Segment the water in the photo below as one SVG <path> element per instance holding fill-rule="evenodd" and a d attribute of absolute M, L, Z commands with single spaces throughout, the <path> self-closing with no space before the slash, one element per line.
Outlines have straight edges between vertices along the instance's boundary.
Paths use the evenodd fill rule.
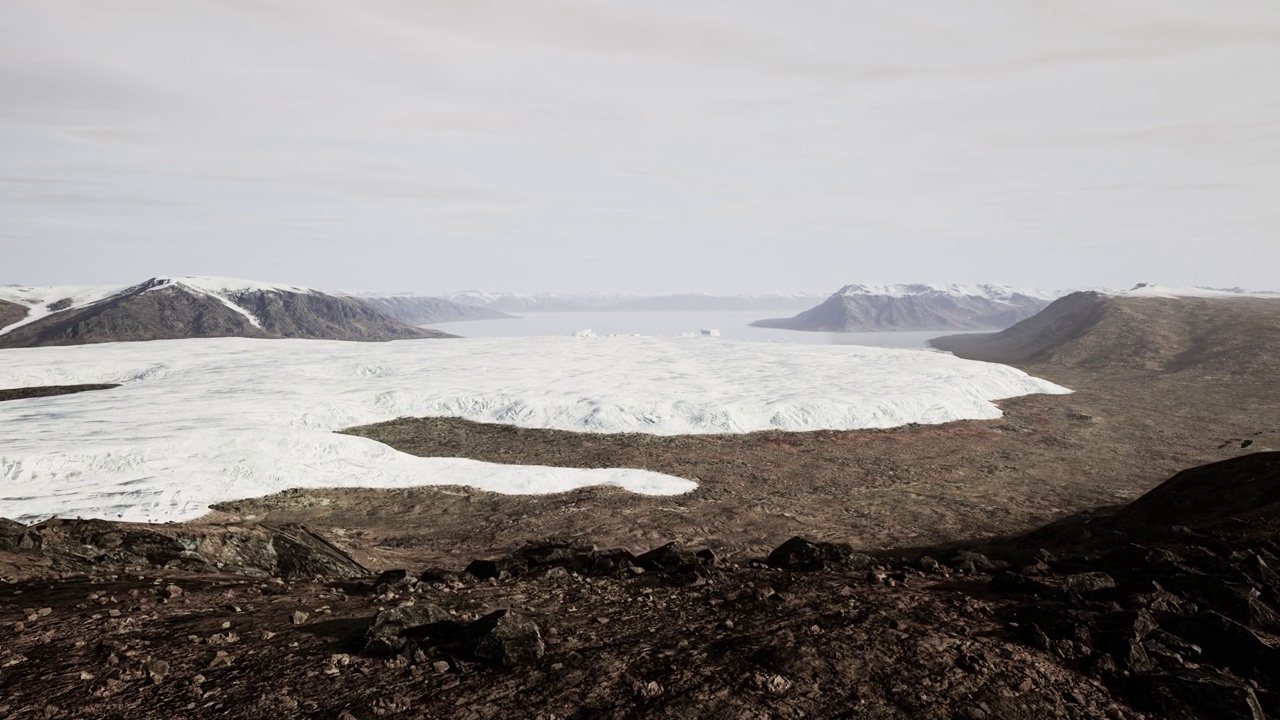
<path fill-rule="evenodd" d="M 429 327 L 465 337 L 518 337 L 571 335 L 588 329 L 598 335 L 618 334 L 622 335 L 671 336 L 698 334 L 704 330 L 714 330 L 729 339 L 768 342 L 819 344 L 844 344 L 899 348 L 926 349 L 928 339 L 956 333 L 952 331 L 867 332 L 849 333 L 813 332 L 754 327 L 749 323 L 764 318 L 791 317 L 795 311 L 753 311 L 749 312 L 548 312 L 528 313 L 518 318 L 494 320 L 464 321 L 434 324 Z"/>

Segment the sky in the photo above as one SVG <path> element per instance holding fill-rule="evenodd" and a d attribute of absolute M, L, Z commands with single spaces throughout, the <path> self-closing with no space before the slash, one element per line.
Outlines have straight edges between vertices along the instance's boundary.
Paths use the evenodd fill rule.
<path fill-rule="evenodd" d="M 1280 254 L 1280 3 L 1270 0 L 796 0 L 4 0 L 0 5 L 0 284 L 121 284 L 164 275 L 220 275 L 344 290 L 689 292 L 833 291 L 846 283 L 989 282 L 1049 288 L 1128 287 L 1140 282 L 1276 289 Z"/>

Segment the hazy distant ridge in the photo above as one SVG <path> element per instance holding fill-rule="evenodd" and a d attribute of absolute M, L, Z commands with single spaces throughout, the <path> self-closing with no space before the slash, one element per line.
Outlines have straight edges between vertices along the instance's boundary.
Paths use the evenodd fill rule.
<path fill-rule="evenodd" d="M 440 297 L 400 293 L 392 294 L 379 294 L 370 293 L 351 296 L 385 314 L 401 322 L 412 325 L 421 325 L 445 322 L 511 318 L 511 315 L 484 306 L 464 304 Z"/>
<path fill-rule="evenodd" d="M 851 284 L 845 286 L 818 305 L 789 318 L 764 319 L 754 322 L 755 326 L 798 330 L 840 332 L 951 330 L 978 330 L 1003 329 L 1037 313 L 1059 296 L 1057 292 L 999 285 L 923 284 L 872 285 Z"/>
<path fill-rule="evenodd" d="M 540 293 L 531 295 L 511 293 L 492 293 L 477 291 L 463 291 L 446 295 L 447 299 L 460 304 L 481 307 L 508 313 L 531 312 L 675 312 L 800 310 L 811 306 L 825 296 L 818 293 L 773 293 L 726 295 L 714 295 L 699 293 L 688 293 L 648 296 L 642 295 L 597 293 L 573 294 Z"/>

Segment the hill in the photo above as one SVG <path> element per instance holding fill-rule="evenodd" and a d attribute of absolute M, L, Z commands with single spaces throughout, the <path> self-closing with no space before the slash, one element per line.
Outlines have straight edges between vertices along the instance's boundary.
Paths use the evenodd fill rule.
<path fill-rule="evenodd" d="M 765 319 L 754 322 L 754 326 L 811 331 L 846 332 L 928 330 L 975 330 L 1004 328 L 1033 315 L 1049 304 L 1054 295 L 1043 291 L 1020 289 L 999 285 L 912 284 L 908 285 L 846 285 L 819 305 L 790 318 Z"/>
<path fill-rule="evenodd" d="M 0 300 L 26 307 L 25 317 L 0 329 L 0 348 L 210 337 L 291 338 L 371 341 L 447 337 L 443 332 L 415 328 L 391 318 L 360 301 L 300 287 L 209 277 L 155 278 L 131 287 L 0 288 Z"/>
<path fill-rule="evenodd" d="M 931 340 L 933 346 L 968 359 L 1032 366 L 1054 366 L 1095 370 L 1104 369 L 1139 370 L 1175 374 L 1220 375 L 1264 377 L 1280 369 L 1274 347 L 1280 347 L 1280 296 L 1216 291 L 1186 291 L 1147 286 L 1121 293 L 1079 292 L 1057 300 L 1040 313 L 998 333 L 948 336 Z"/>

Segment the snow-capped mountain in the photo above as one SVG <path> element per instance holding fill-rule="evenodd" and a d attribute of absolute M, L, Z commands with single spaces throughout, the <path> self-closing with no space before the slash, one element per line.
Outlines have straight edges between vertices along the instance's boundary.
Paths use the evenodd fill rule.
<path fill-rule="evenodd" d="M 510 293 L 493 293 L 477 291 L 463 291 L 450 294 L 445 298 L 457 303 L 487 308 L 508 313 L 537 312 L 673 312 L 800 310 L 811 306 L 825 296 L 815 293 L 773 293 L 730 295 L 714 295 L 699 293 L 688 293 L 650 296 L 600 293 L 568 294 L 543 293 L 529 295 Z"/>
<path fill-rule="evenodd" d="M 0 348 L 207 337 L 297 338 L 374 341 L 445 336 L 438 332 L 410 327 L 355 299 L 336 296 L 303 287 L 215 277 L 182 277 L 178 278 L 154 278 L 133 286 L 81 286 L 28 288 L 0 287 L 0 295 L 7 324 L 0 328 Z"/>
<path fill-rule="evenodd" d="M 835 332 L 954 330 L 979 330 L 1002 329 L 1035 314 L 1062 294 L 1057 292 L 988 284 L 973 285 L 953 284 L 907 284 L 885 285 L 850 284 L 842 288 L 820 304 L 793 317 L 760 320 L 752 324 L 762 327 Z"/>

